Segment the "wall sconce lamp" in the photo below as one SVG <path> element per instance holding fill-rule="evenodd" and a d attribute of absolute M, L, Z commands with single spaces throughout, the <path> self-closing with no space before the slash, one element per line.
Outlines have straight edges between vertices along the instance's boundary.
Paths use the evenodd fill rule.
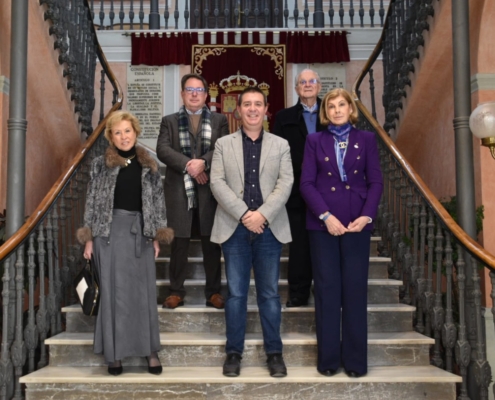
<path fill-rule="evenodd" d="M 480 139 L 483 146 L 489 147 L 492 156 L 495 160 L 495 102 L 480 103 L 472 113 L 470 114 L 469 125 L 473 135 Z"/>

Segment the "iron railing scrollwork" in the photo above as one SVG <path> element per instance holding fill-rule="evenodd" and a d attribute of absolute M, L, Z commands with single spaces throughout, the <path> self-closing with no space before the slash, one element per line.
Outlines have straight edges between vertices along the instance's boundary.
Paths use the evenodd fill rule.
<path fill-rule="evenodd" d="M 400 279 L 404 282 L 400 292 L 401 301 L 416 307 L 413 329 L 435 339 L 431 355 L 431 364 L 451 372 L 458 373 L 464 378 L 458 389 L 458 399 L 488 399 L 488 389 L 491 379 L 491 369 L 486 358 L 486 343 L 480 280 L 480 275 L 485 268 L 489 268 L 492 287 L 491 297 L 495 300 L 495 257 L 484 249 L 460 228 L 402 155 L 389 136 L 388 131 L 394 128 L 397 115 L 397 108 L 401 108 L 406 86 L 411 85 L 409 73 L 414 71 L 413 61 L 419 57 L 418 47 L 423 45 L 423 32 L 429 28 L 428 18 L 434 14 L 433 0 L 392 0 L 390 5 L 381 38 L 370 58 L 356 80 L 353 89 L 360 115 L 358 127 L 377 133 L 384 184 L 384 192 L 379 209 L 376 229 L 382 240 L 380 247 L 381 254 L 391 257 L 389 272 L 391 277 Z M 383 59 L 384 90 L 382 102 L 385 112 L 385 121 L 383 129 L 376 120 L 373 66 L 381 54 Z M 363 90 L 369 94 L 371 113 L 360 100 Z M 363 85 L 367 77 L 370 86 Z M 476 379 L 467 379 L 470 374 Z"/>
<path fill-rule="evenodd" d="M 103 153 L 107 143 L 102 134 L 104 127 L 104 116 L 122 106 L 122 91 L 99 46 L 92 20 L 91 8 L 86 0 L 40 0 L 40 6 L 44 8 L 46 18 L 52 22 L 48 34 L 55 36 L 55 47 L 59 52 L 59 61 L 64 67 L 64 74 L 67 78 L 69 90 L 81 123 L 81 130 L 89 135 L 84 145 L 74 158 L 72 163 L 56 182 L 36 209 L 21 228 L 0 247 L 0 264 L 2 275 L 2 330 L 0 360 L 0 399 L 23 399 L 23 394 L 19 379 L 22 375 L 47 365 L 48 357 L 44 343 L 47 338 L 61 332 L 63 328 L 62 305 L 75 303 L 72 281 L 82 257 L 79 245 L 75 244 L 75 231 L 82 222 L 86 187 L 88 180 L 89 164 L 93 158 Z M 94 131 L 92 123 L 96 96 L 101 94 L 100 122 Z M 105 104 L 104 83 L 109 82 L 113 90 L 111 104 Z M 99 89 L 94 85 L 97 59 L 101 66 L 102 83 Z"/>

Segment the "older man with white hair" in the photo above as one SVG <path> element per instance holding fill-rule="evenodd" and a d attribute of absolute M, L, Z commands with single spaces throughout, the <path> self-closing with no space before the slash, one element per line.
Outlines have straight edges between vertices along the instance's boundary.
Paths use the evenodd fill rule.
<path fill-rule="evenodd" d="M 304 69 L 295 77 L 295 89 L 299 97 L 297 104 L 277 113 L 274 126 L 273 133 L 289 141 L 294 177 L 294 183 L 290 197 L 286 205 L 293 240 L 289 246 L 288 281 L 289 285 L 287 307 L 298 307 L 307 305 L 312 282 L 312 271 L 310 255 L 308 234 L 306 228 L 306 205 L 299 192 L 299 187 L 305 144 L 307 135 L 324 129 L 320 122 L 319 111 L 321 101 L 318 97 L 321 87 L 320 77 L 316 72 L 310 69 Z"/>

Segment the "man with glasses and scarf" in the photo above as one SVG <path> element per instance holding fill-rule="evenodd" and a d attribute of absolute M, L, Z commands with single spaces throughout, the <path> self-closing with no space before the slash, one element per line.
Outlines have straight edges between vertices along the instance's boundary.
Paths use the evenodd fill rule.
<path fill-rule="evenodd" d="M 291 107 L 278 112 L 274 124 L 273 133 L 289 141 L 294 177 L 294 183 L 290 197 L 286 204 L 292 236 L 292 241 L 289 246 L 288 281 L 289 285 L 287 307 L 298 307 L 307 305 L 312 282 L 312 272 L 308 233 L 306 229 L 306 205 L 300 194 L 299 188 L 305 144 L 307 135 L 324 129 L 320 122 L 319 111 L 321 101 L 318 97 L 321 87 L 319 75 L 314 70 L 306 69 L 298 74 L 295 80 L 295 89 L 299 97 L 297 104 Z"/>
<path fill-rule="evenodd" d="M 181 81 L 181 96 L 184 104 L 177 113 L 163 117 L 157 142 L 157 156 L 166 166 L 164 189 L 168 225 L 175 230 L 175 237 L 172 243 L 170 266 L 170 293 L 163 303 L 163 307 L 173 309 L 184 304 L 185 289 L 184 282 L 188 273 L 188 250 L 191 237 L 201 239 L 206 279 L 205 293 L 206 305 L 220 309 L 224 308 L 224 299 L 220 293 L 221 285 L 221 249 L 219 245 L 210 241 L 210 237 L 217 203 L 211 193 L 209 181 L 209 172 L 216 140 L 229 133 L 227 118 L 220 113 L 210 112 L 205 103 L 207 98 L 207 82 L 202 76 L 195 74 L 186 74 Z"/>

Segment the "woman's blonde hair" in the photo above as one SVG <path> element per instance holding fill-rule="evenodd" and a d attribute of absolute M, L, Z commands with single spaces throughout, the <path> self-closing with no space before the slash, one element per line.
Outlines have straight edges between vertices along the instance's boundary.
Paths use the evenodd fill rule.
<path fill-rule="evenodd" d="M 136 137 L 139 137 L 141 133 L 141 129 L 139 121 L 135 115 L 128 111 L 116 111 L 111 114 L 108 119 L 106 124 L 104 136 L 112 146 L 112 129 L 114 125 L 122 121 L 129 121 L 136 134 Z"/>
<path fill-rule="evenodd" d="M 358 122 L 358 110 L 355 102 L 350 93 L 346 90 L 342 88 L 335 88 L 326 93 L 322 101 L 320 112 L 320 121 L 322 125 L 329 125 L 331 122 L 327 115 L 328 102 L 340 96 L 342 96 L 352 108 L 352 112 L 349 118 L 349 122 L 353 125 Z"/>

